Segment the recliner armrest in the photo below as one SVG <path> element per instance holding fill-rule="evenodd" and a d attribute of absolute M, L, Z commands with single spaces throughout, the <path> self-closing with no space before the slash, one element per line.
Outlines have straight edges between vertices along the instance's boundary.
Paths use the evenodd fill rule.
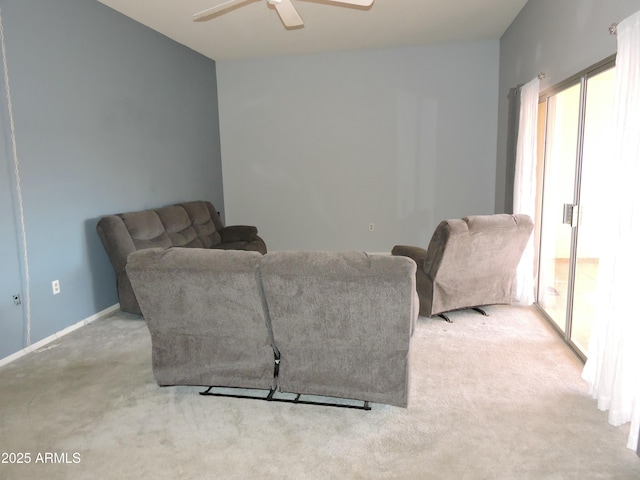
<path fill-rule="evenodd" d="M 397 245 L 393 247 L 391 254 L 397 256 L 403 256 L 408 257 L 414 260 L 416 264 L 419 269 L 424 269 L 424 263 L 427 257 L 427 250 L 419 247 L 413 246 L 401 245 Z"/>
<path fill-rule="evenodd" d="M 258 232 L 256 226 L 237 225 L 225 227 L 219 231 L 223 243 L 243 241 L 250 242 L 256 240 Z"/>

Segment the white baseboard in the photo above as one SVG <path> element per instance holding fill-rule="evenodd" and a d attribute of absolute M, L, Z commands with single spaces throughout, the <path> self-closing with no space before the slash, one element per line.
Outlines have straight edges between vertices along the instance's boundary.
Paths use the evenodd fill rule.
<path fill-rule="evenodd" d="M 10 363 L 26 355 L 27 354 L 35 351 L 81 327 L 85 326 L 99 319 L 107 316 L 120 309 L 120 304 L 117 303 L 87 318 L 76 323 L 37 342 L 32 344 L 17 352 L 6 357 L 0 359 L 0 367 Z"/>

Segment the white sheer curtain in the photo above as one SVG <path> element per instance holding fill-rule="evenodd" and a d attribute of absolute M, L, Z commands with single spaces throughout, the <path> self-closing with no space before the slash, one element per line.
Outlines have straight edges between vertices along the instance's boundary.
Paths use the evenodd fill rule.
<path fill-rule="evenodd" d="M 535 78 L 520 88 L 520 105 L 519 122 L 516 151 L 516 164 L 514 182 L 514 194 L 513 209 L 514 213 L 526 214 L 535 220 L 537 145 L 537 119 L 538 115 L 539 79 Z M 514 302 L 522 304 L 532 304 L 534 300 L 534 244 L 532 235 L 520 261 L 516 275 L 514 293 Z"/>
<path fill-rule="evenodd" d="M 638 302 L 640 291 L 640 197 L 637 189 L 640 178 L 640 11 L 619 24 L 617 30 L 618 50 L 616 60 L 612 154 L 607 158 L 608 178 L 602 180 L 601 198 L 608 203 L 609 220 L 607 225 L 602 225 L 602 233 L 606 238 L 607 249 L 601 257 L 598 278 L 598 306 L 588 350 L 588 358 L 583 371 L 583 378 L 588 382 L 591 393 L 598 402 L 598 408 L 609 411 L 609 422 L 615 426 L 631 422 L 627 447 L 636 450 L 640 425 L 640 309 Z"/>

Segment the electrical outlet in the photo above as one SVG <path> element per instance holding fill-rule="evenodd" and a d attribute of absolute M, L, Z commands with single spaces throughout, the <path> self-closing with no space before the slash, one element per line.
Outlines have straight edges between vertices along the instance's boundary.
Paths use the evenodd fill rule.
<path fill-rule="evenodd" d="M 369 226 L 369 231 L 373 231 L 375 230 L 375 226 L 374 223 L 370 223 Z"/>
<path fill-rule="evenodd" d="M 52 281 L 52 291 L 54 295 L 59 294 L 60 292 L 60 285 L 59 280 L 56 280 Z"/>

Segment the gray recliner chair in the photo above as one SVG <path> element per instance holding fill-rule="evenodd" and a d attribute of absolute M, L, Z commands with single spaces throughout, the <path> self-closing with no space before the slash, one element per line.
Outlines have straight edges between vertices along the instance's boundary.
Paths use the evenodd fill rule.
<path fill-rule="evenodd" d="M 420 315 L 430 317 L 438 315 L 450 322 L 445 312 L 468 308 L 472 308 L 484 314 L 480 306 L 512 303 L 513 288 L 517 267 L 534 228 L 530 216 L 520 214 L 496 214 L 465 217 L 461 219 L 443 220 L 435 230 L 427 249 L 413 246 L 397 245 L 393 247 L 392 254 L 411 258 L 417 263 L 416 286 L 420 303 Z"/>

